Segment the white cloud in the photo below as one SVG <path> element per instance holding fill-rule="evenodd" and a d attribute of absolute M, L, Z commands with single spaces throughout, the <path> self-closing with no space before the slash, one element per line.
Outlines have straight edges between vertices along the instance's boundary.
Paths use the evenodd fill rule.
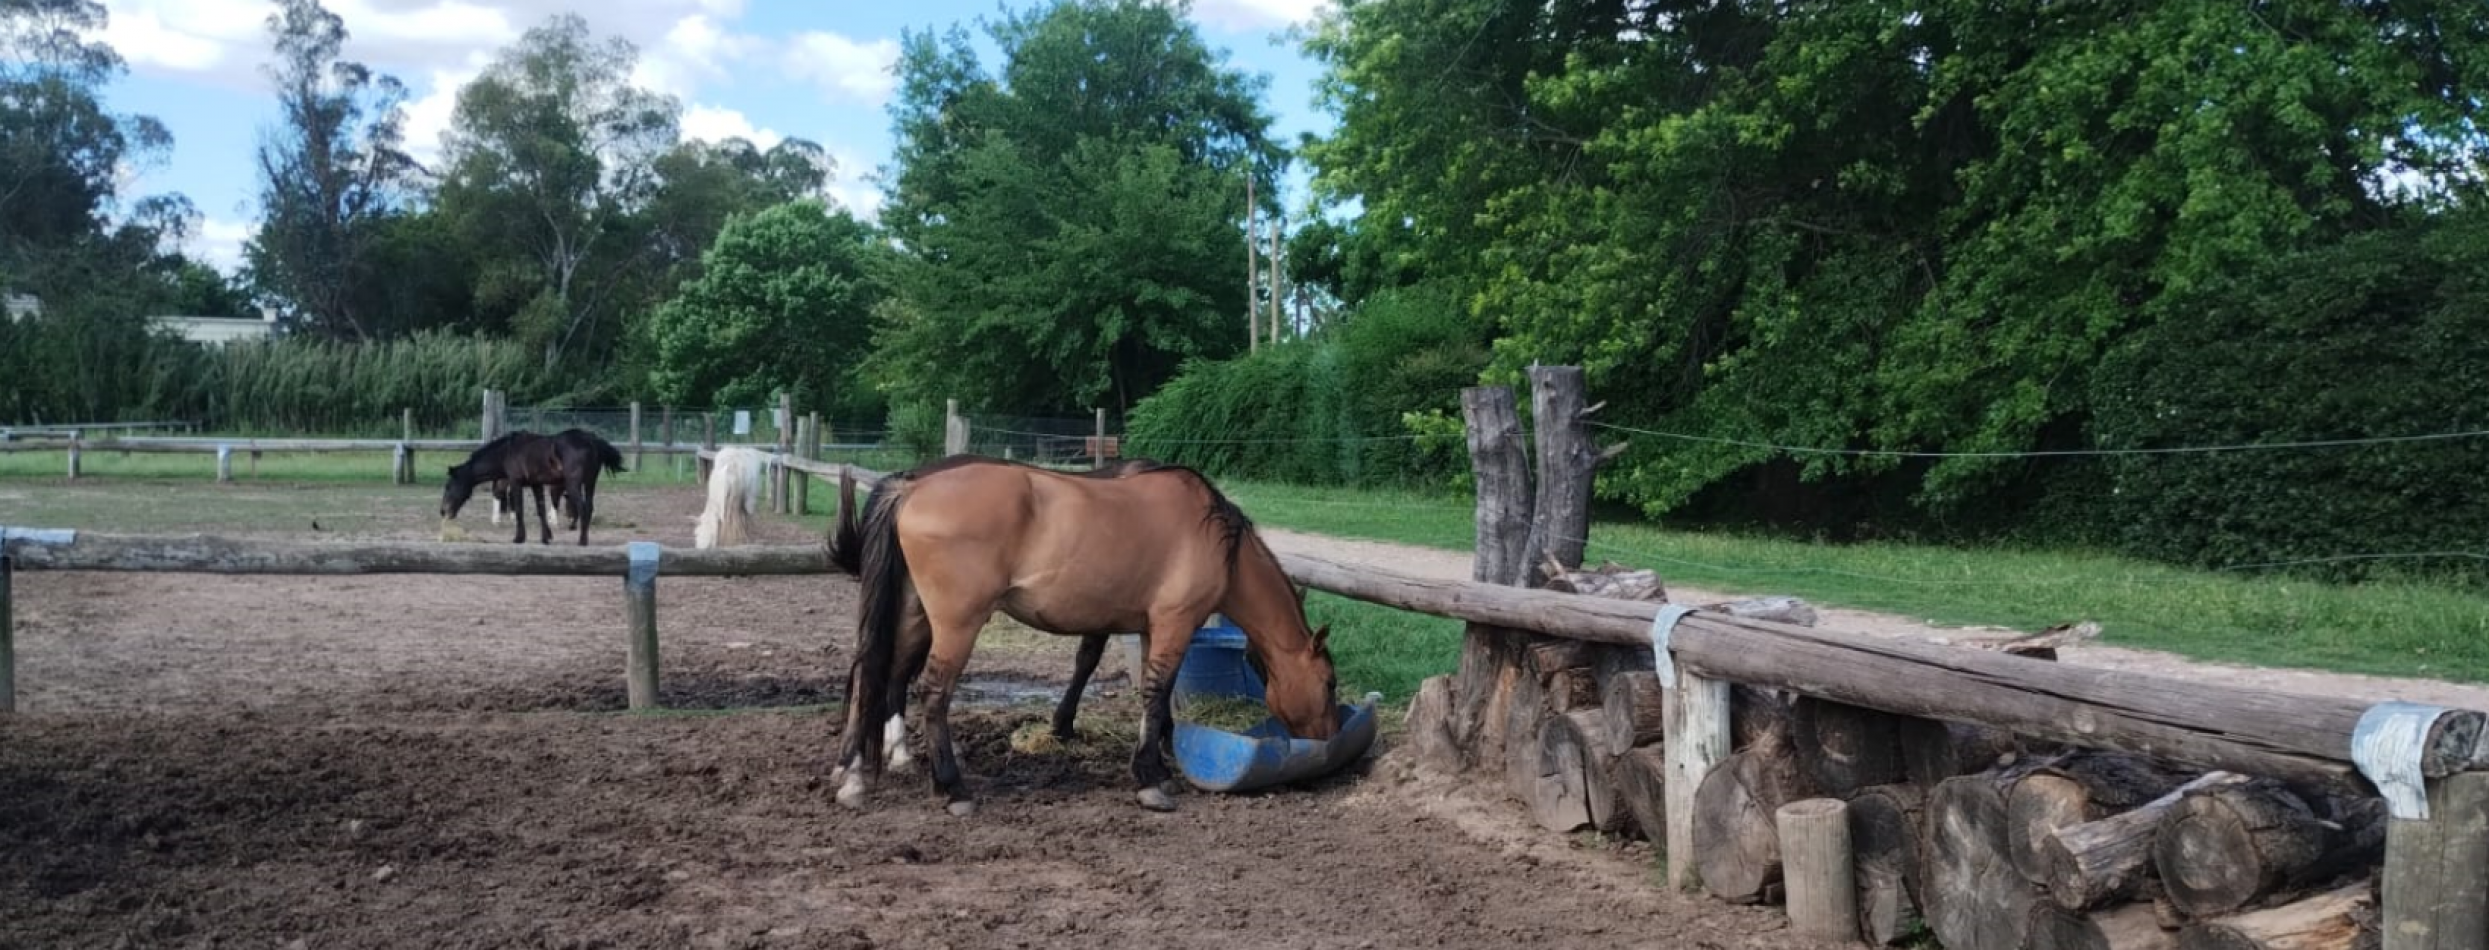
<path fill-rule="evenodd" d="M 489 61 L 488 54 L 479 51 L 470 55 L 467 62 L 457 67 L 430 70 L 427 85 L 413 87 L 425 90 L 407 104 L 404 131 L 407 152 L 425 166 L 436 170 L 443 151 L 442 140 L 451 124 L 458 94 L 463 87 L 478 76 Z"/>
<path fill-rule="evenodd" d="M 212 216 L 204 218 L 182 243 L 184 253 L 229 275 L 237 273 L 243 262 L 243 245 L 255 234 L 256 222 L 220 219 Z"/>
<path fill-rule="evenodd" d="M 756 51 L 764 43 L 759 38 L 730 32 L 706 14 L 684 17 L 670 28 L 661 42 L 643 50 L 633 76 L 633 83 L 658 92 L 689 100 L 705 82 L 729 78 L 729 64 Z"/>
<path fill-rule="evenodd" d="M 898 42 L 886 38 L 863 43 L 828 31 L 808 31 L 793 37 L 783 55 L 787 69 L 794 77 L 815 83 L 831 98 L 847 98 L 868 105 L 880 105 L 896 87 L 895 64 L 899 55 Z"/>
<path fill-rule="evenodd" d="M 1199 0 L 1194 9 L 1195 16 L 1207 25 L 1231 30 L 1266 27 L 1281 27 L 1310 22 L 1325 8 L 1333 5 L 1329 0 Z"/>
<path fill-rule="evenodd" d="M 267 6 L 248 0 L 115 0 L 106 4 L 109 16 L 102 38 L 134 66 L 185 72 L 218 72 L 246 76 L 252 63 L 241 48 L 263 37 Z"/>
<path fill-rule="evenodd" d="M 764 150 L 773 147 L 786 137 L 772 129 L 757 127 L 741 112 L 733 109 L 694 104 L 685 110 L 680 126 L 683 139 L 718 142 L 731 138 L 741 138 Z"/>

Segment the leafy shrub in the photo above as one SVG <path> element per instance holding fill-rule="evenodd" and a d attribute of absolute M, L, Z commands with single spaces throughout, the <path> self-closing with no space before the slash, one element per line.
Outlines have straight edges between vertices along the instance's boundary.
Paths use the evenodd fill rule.
<path fill-rule="evenodd" d="M 2384 231 L 2356 237 L 2334 247 L 2286 257 L 2201 294 L 2181 314 L 2131 338 L 2111 353 L 2095 379 L 2095 437 L 2104 448 L 2145 449 L 2192 445 L 2345 440 L 2489 429 L 2489 339 L 2478 332 L 2489 291 L 2489 220 Z M 2246 565 L 2363 555 L 2483 550 L 2481 525 L 2489 520 L 2489 477 L 2478 438 L 2337 447 L 2119 456 L 2109 463 L 2115 493 L 2106 511 L 2121 546 L 2138 555 L 2201 565 Z M 2458 571 L 2477 581 L 2485 575 L 2477 559 L 2398 558 L 2322 561 L 2307 572 L 2343 579 Z"/>

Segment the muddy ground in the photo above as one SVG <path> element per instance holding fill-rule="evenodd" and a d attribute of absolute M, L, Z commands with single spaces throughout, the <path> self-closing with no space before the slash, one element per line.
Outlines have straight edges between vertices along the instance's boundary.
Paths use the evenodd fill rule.
<path fill-rule="evenodd" d="M 917 773 L 887 782 L 863 813 L 833 805 L 824 779 L 838 724 L 828 709 L 851 632 L 852 582 L 827 578 L 661 579 L 665 715 L 623 713 L 622 597 L 618 580 L 462 577 L 301 578 L 26 573 L 16 579 L 21 710 L 0 722 L 0 947 L 1401 947 L 1796 947 L 1777 914 L 1659 892 L 1647 850 L 1538 833 L 1515 806 L 1410 773 L 1386 743 L 1361 769 L 1308 787 L 1254 795 L 1185 794 L 1175 814 L 1147 813 L 1132 803 L 1127 738 L 1135 699 L 1112 652 L 1083 711 L 1099 739 L 1050 753 L 1013 752 L 1010 732 L 1045 716 L 1071 663 L 1073 642 L 1002 629 L 983 642 L 970 671 L 981 688 L 959 713 L 966 765 L 984 808 L 968 820 L 947 816 Z M 319 533 L 287 524 L 285 536 L 434 537 L 430 490 L 297 489 L 191 484 L 0 487 L 6 522 L 249 533 L 214 513 L 252 506 L 327 512 Z M 689 542 L 697 490 L 607 488 L 597 539 Z"/>

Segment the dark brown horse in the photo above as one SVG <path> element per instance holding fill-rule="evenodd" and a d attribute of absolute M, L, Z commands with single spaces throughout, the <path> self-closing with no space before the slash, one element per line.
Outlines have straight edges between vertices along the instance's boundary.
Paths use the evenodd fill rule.
<path fill-rule="evenodd" d="M 550 438 L 522 430 L 499 437 L 478 448 L 466 461 L 448 468 L 440 512 L 444 519 L 455 518 L 479 484 L 493 484 L 492 492 L 513 514 L 517 530 L 512 543 L 524 543 L 526 535 L 521 490 L 532 490 L 541 527 L 540 543 L 549 544 L 553 528 L 546 506 L 545 487 L 558 487 L 569 515 L 577 521 L 579 546 L 586 546 L 593 509 L 593 489 L 601 471 L 625 472 L 619 450 L 595 434 L 573 428 Z"/>
<path fill-rule="evenodd" d="M 1169 688 L 1194 632 L 1212 611 L 1223 613 L 1245 630 L 1249 657 L 1267 674 L 1266 703 L 1283 725 L 1298 738 L 1329 739 L 1340 725 L 1326 630 L 1309 629 L 1299 596 L 1243 513 L 1196 471 L 1139 459 L 1089 473 L 1069 473 L 962 455 L 883 478 L 870 495 L 862 524 L 844 516 L 830 549 L 832 560 L 858 575 L 864 588 L 843 745 L 834 774 L 840 803 L 860 808 L 871 779 L 881 774 L 889 721 L 903 711 L 907 692 L 920 673 L 929 674 L 924 705 L 934 786 L 957 815 L 975 810 L 959 774 L 948 717 L 949 705 L 978 633 L 997 609 L 1034 629 L 1083 638 L 1083 665 L 1092 666 L 1108 635 L 1144 630 L 1146 723 L 1131 764 L 1143 806 L 1160 811 L 1175 807 L 1164 786 L 1173 778 L 1165 759 L 1173 731 Z"/>

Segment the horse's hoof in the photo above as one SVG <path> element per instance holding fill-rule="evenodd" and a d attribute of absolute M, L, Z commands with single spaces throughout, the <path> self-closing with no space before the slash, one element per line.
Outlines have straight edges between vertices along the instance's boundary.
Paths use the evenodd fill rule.
<path fill-rule="evenodd" d="M 958 800 L 948 803 L 947 810 L 953 817 L 965 818 L 973 816 L 977 809 L 977 805 L 973 801 L 967 800 Z"/>
<path fill-rule="evenodd" d="M 851 775 L 836 794 L 835 799 L 840 805 L 853 809 L 862 809 L 866 795 L 866 790 L 860 776 Z"/>
<path fill-rule="evenodd" d="M 914 761 L 911 754 L 906 749 L 902 748 L 890 755 L 888 759 L 888 768 L 893 771 L 906 769 L 911 766 Z"/>
<path fill-rule="evenodd" d="M 1138 794 L 1138 800 L 1143 807 L 1152 811 L 1171 812 L 1177 808 L 1174 798 L 1161 789 L 1153 787 L 1140 790 Z"/>

